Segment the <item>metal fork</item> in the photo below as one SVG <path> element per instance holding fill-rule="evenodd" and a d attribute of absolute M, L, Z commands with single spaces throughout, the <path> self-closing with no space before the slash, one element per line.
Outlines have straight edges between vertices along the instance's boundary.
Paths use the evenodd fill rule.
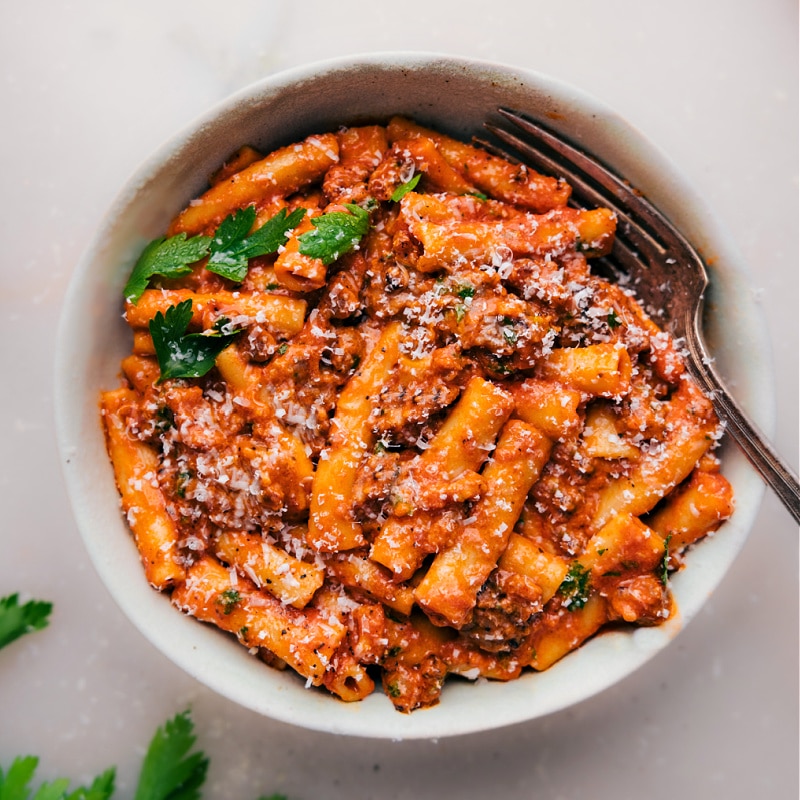
<path fill-rule="evenodd" d="M 710 397 L 719 416 L 726 424 L 726 429 L 800 525 L 800 488 L 797 478 L 735 401 L 712 365 L 702 334 L 702 312 L 704 293 L 709 281 L 705 266 L 695 249 L 661 212 L 621 178 L 598 161 L 543 126 L 512 110 L 501 108 L 497 112 L 511 125 L 511 131 L 487 121 L 484 126 L 505 145 L 520 154 L 525 162 L 544 173 L 562 177 L 573 187 L 573 204 L 586 207 L 604 206 L 615 212 L 618 223 L 611 267 L 619 278 L 634 285 L 639 299 L 673 336 L 686 340 L 688 370 Z M 490 144 L 490 149 L 509 154 Z"/>

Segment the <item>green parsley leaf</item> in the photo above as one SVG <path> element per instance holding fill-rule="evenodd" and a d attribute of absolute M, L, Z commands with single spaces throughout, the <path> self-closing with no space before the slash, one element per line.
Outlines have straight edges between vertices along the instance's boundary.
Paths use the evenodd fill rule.
<path fill-rule="evenodd" d="M 391 196 L 391 201 L 398 202 L 408 193 L 414 189 L 420 181 L 422 173 L 417 173 L 408 181 L 402 184 L 395 189 Z"/>
<path fill-rule="evenodd" d="M 288 234 L 302 221 L 306 213 L 306 208 L 297 208 L 287 215 L 287 209 L 283 208 L 250 236 L 245 240 L 245 253 L 248 258 L 274 253 L 288 241 Z"/>
<path fill-rule="evenodd" d="M 170 306 L 164 315 L 158 311 L 148 325 L 153 340 L 160 369 L 159 383 L 171 378 L 190 378 L 203 376 L 213 367 L 217 355 L 231 343 L 238 331 L 223 336 L 218 329 L 202 333 L 186 334 L 192 315 L 192 300 L 186 300 L 176 306 Z"/>
<path fill-rule="evenodd" d="M 621 323 L 614 309 L 611 309 L 607 317 L 607 323 L 610 329 L 613 330 L 620 326 Z"/>
<path fill-rule="evenodd" d="M 0 649 L 25 634 L 45 628 L 49 622 L 48 617 L 52 610 L 52 604 L 44 601 L 32 600 L 20 606 L 18 601 L 19 595 L 16 593 L 0 599 Z M 0 800 L 4 800 L 1 793 Z"/>
<path fill-rule="evenodd" d="M 17 757 L 12 763 L 5 775 L 0 768 L 0 800 L 26 800 L 29 796 L 29 785 L 38 764 L 38 758 L 31 756 Z"/>
<path fill-rule="evenodd" d="M 466 305 L 458 303 L 454 309 L 457 323 L 461 322 L 466 314 Z"/>
<path fill-rule="evenodd" d="M 70 781 L 64 778 L 57 779 L 52 782 L 40 785 L 32 800 L 109 800 L 114 791 L 115 769 L 110 768 L 95 779 L 90 787 L 79 787 L 69 794 L 66 794 Z M 0 767 L 0 800 L 28 800 L 31 791 L 30 784 L 33 779 L 39 759 L 33 756 L 18 757 L 14 760 L 6 773 Z"/>
<path fill-rule="evenodd" d="M 571 611 L 578 609 L 583 608 L 588 599 L 588 593 L 589 571 L 580 564 L 580 562 L 575 561 L 571 565 L 566 576 L 559 587 L 558 592 L 566 598 L 565 604 Z"/>
<path fill-rule="evenodd" d="M 255 221 L 256 215 L 255 207 L 250 206 L 235 212 L 224 219 L 217 229 L 210 243 L 210 255 L 206 268 L 210 271 L 236 282 L 242 282 L 247 274 L 249 259 L 259 256 L 274 253 L 287 242 L 289 232 L 299 224 L 307 211 L 303 208 L 297 208 L 292 213 L 287 215 L 287 209 L 283 208 L 250 236 L 247 235 Z"/>
<path fill-rule="evenodd" d="M 210 243 L 210 254 L 206 267 L 210 271 L 240 283 L 246 277 L 248 265 L 248 258 L 240 251 L 256 218 L 256 210 L 254 206 L 249 206 L 243 209 L 236 210 L 225 218 L 218 226 Z"/>
<path fill-rule="evenodd" d="M 479 191 L 472 191 L 465 194 L 472 196 L 482 201 L 486 201 L 490 198 L 485 194 Z"/>
<path fill-rule="evenodd" d="M 348 212 L 333 212 L 322 215 L 311 220 L 314 229 L 299 236 L 299 252 L 310 257 L 320 259 L 326 266 L 356 247 L 369 228 L 369 213 L 356 204 L 346 204 Z"/>
<path fill-rule="evenodd" d="M 158 274 L 171 279 L 188 274 L 192 271 L 191 265 L 207 255 L 211 239 L 205 236 L 196 236 L 188 239 L 185 232 L 169 238 L 161 237 L 152 241 L 146 246 L 135 265 L 123 292 L 125 299 L 136 304 L 147 287 L 151 277 Z"/>
<path fill-rule="evenodd" d="M 69 779 L 60 778 L 55 780 L 51 783 L 46 783 L 41 785 L 34 796 L 34 800 L 63 800 L 64 795 L 69 785 Z"/>
<path fill-rule="evenodd" d="M 115 783 L 116 771 L 113 766 L 95 778 L 91 785 L 87 788 L 82 787 L 69 795 L 65 800 L 107 800 L 112 797 L 115 789 Z"/>
<path fill-rule="evenodd" d="M 165 723 L 163 727 L 158 728 L 151 741 L 141 769 L 137 789 L 134 800 L 199 800 L 201 787 L 205 781 L 209 760 L 202 751 L 188 754 L 197 739 L 193 733 L 193 724 L 188 711 L 184 711 Z"/>

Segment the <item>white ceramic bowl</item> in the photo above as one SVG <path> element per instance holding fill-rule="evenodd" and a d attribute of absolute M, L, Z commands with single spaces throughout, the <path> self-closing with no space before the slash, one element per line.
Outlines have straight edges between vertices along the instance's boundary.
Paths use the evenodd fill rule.
<path fill-rule="evenodd" d="M 130 350 L 130 334 L 120 317 L 122 287 L 144 243 L 163 233 L 171 217 L 203 189 L 208 175 L 234 150 L 246 142 L 267 150 L 346 123 L 385 118 L 397 112 L 457 136 L 470 138 L 499 105 L 521 109 L 569 135 L 615 167 L 663 209 L 714 264 L 708 331 L 717 363 L 762 428 L 772 431 L 772 398 L 763 322 L 750 292 L 745 269 L 712 215 L 670 162 L 636 130 L 608 108 L 579 91 L 547 76 L 498 65 L 423 54 L 379 54 L 315 64 L 275 75 L 236 94 L 169 141 L 138 169 L 117 198 L 74 274 L 64 307 L 57 350 L 56 399 L 60 451 L 73 507 L 90 556 L 113 597 L 141 632 L 168 657 L 213 690 L 264 715 L 308 728 L 369 737 L 440 737 L 488 729 L 539 717 L 586 698 L 624 678 L 665 646 L 698 610 L 726 572 L 753 522 L 764 489 L 760 480 L 730 444 L 724 450 L 724 471 L 737 493 L 735 517 L 691 552 L 687 567 L 671 581 L 680 612 L 663 627 L 602 634 L 542 674 L 531 673 L 512 683 L 448 681 L 439 705 L 407 715 L 399 714 L 379 691 L 357 704 L 346 704 L 318 690 L 307 690 L 298 676 L 269 669 L 230 638 L 181 614 L 147 584 L 131 537 L 123 520 L 98 416 L 99 391 L 117 386 L 120 359 Z"/>

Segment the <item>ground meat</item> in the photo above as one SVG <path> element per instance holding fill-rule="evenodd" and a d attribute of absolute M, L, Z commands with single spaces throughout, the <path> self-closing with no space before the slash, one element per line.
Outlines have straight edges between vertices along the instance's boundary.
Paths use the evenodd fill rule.
<path fill-rule="evenodd" d="M 269 442 L 258 443 L 249 437 L 236 437 L 225 446 L 199 451 L 178 443 L 171 455 L 163 460 L 158 480 L 171 502 L 168 506 L 174 518 L 234 530 L 273 529 L 282 525 L 281 519 L 301 518 L 307 512 L 310 484 L 299 477 L 291 454 Z"/>
<path fill-rule="evenodd" d="M 542 610 L 541 589 L 533 582 L 521 575 L 496 571 L 482 588 L 479 594 L 471 623 L 461 630 L 464 635 L 483 649 L 492 653 L 509 652 L 520 645 L 531 629 L 535 615 Z"/>
<path fill-rule="evenodd" d="M 418 708 L 427 707 L 438 702 L 442 687 L 447 674 L 447 666 L 443 659 L 433 653 L 429 653 L 417 664 L 411 665 L 397 662 L 391 667 L 388 662 L 384 664 L 384 671 L 382 679 L 384 690 L 398 711 L 409 712 Z"/>
<path fill-rule="evenodd" d="M 379 400 L 380 412 L 375 421 L 374 430 L 381 439 L 388 443 L 417 444 L 422 427 L 437 413 L 453 403 L 457 399 L 473 366 L 462 358 L 457 345 L 435 349 L 423 362 L 405 361 L 389 377 L 381 392 Z"/>

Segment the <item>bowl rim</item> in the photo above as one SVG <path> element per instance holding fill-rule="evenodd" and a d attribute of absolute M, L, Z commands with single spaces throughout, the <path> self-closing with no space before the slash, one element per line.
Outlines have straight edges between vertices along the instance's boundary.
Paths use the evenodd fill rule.
<path fill-rule="evenodd" d="M 488 715 L 461 711 L 475 687 L 460 684 L 446 689 L 440 705 L 401 716 L 388 705 L 387 714 L 376 703 L 385 699 L 378 693 L 357 704 L 346 704 L 318 693 L 304 692 L 310 700 L 296 703 L 275 680 L 274 698 L 254 698 L 248 694 L 250 670 L 239 658 L 233 666 L 223 658 L 203 662 L 195 652 L 220 649 L 213 642 L 223 635 L 210 629 L 191 634 L 176 654 L 174 639 L 185 635 L 184 626 L 205 627 L 183 615 L 144 582 L 146 594 L 120 578 L 118 544 L 113 555 L 97 531 L 103 517 L 93 505 L 94 486 L 78 473 L 84 464 L 83 437 L 92 435 L 81 409 L 83 391 L 75 376 L 76 341 L 85 341 L 89 315 L 83 286 L 97 268 L 119 216 L 134 204 L 142 188 L 228 112 L 267 99 L 303 82 L 325 81 L 344 72 L 375 69 L 393 71 L 454 70 L 480 82 L 492 75 L 514 80 L 531 92 L 533 86 L 569 100 L 583 114 L 601 118 L 605 126 L 625 132 L 634 150 L 646 154 L 650 173 L 668 180 L 667 193 L 679 193 L 684 203 L 681 228 L 691 227 L 707 239 L 732 273 L 737 296 L 752 319 L 759 319 L 762 311 L 746 293 L 747 267 L 711 211 L 672 162 L 648 138 L 606 104 L 570 84 L 537 71 L 495 62 L 429 52 L 392 51 L 345 56 L 304 64 L 269 75 L 229 95 L 166 140 L 131 173 L 101 219 L 74 270 L 63 303 L 58 326 L 55 359 L 55 409 L 58 449 L 73 515 L 92 562 L 107 590 L 134 626 L 168 658 L 210 689 L 267 717 L 314 730 L 374 738 L 434 738 L 472 733 L 523 722 L 556 712 L 610 687 L 645 664 L 681 630 L 723 578 L 749 533 L 765 489 L 758 478 L 743 477 L 748 491 L 733 518 L 725 526 L 725 545 L 711 553 L 702 545 L 690 568 L 704 570 L 709 576 L 676 618 L 656 629 L 639 629 L 628 637 L 636 640 L 625 669 L 603 671 L 576 693 L 554 691 L 548 699 L 537 698 L 535 713 L 523 703 L 512 702 Z M 744 371 L 754 418 L 769 435 L 774 429 L 774 381 L 769 357 L 748 362 Z M 763 323 L 754 329 L 751 353 L 771 350 Z M 558 664 L 566 682 L 580 677 L 580 664 L 568 657 Z M 244 681 L 243 688 L 215 672 L 223 664 Z M 549 671 L 525 676 L 546 684 Z M 674 589 L 687 583 L 681 571 L 672 581 Z M 97 405 L 95 437 L 101 435 Z M 157 630 L 149 622 L 153 614 L 160 622 Z M 603 634 L 594 641 L 613 639 L 614 634 Z M 659 205 L 657 185 L 650 196 Z M 133 547 L 132 537 L 126 536 L 128 551 Z M 135 565 L 143 581 L 137 553 Z M 611 641 L 610 650 L 620 649 Z"/>

